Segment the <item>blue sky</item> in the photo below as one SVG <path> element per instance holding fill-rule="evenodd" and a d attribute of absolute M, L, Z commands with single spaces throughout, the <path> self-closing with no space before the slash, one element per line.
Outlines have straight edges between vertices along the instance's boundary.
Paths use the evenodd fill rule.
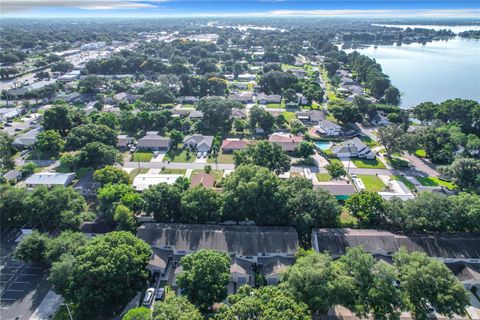
<path fill-rule="evenodd" d="M 338 0 L 334 1 L 319 0 L 311 1 L 279 0 L 246 0 L 242 1 L 232 0 L 215 1 L 193 0 L 186 1 L 182 0 L 2 0 L 1 9 L 2 16 L 20 16 L 63 17 L 70 16 L 74 17 L 89 16 L 145 16 L 149 17 L 160 16 L 284 16 L 298 15 L 319 16 L 383 16 L 408 17 L 480 17 L 480 0 L 446 1 L 429 0 L 415 1 L 411 0 L 389 1 Z"/>

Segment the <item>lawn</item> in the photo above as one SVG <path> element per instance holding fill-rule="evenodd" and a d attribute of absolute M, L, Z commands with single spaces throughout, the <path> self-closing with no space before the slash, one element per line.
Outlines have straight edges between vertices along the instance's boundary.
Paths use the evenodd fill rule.
<path fill-rule="evenodd" d="M 330 158 L 327 160 L 331 163 L 338 163 L 343 165 L 341 161 L 337 158 Z"/>
<path fill-rule="evenodd" d="M 330 174 L 326 173 L 318 173 L 317 172 L 316 177 L 319 182 L 327 182 L 332 180 L 332 176 L 331 178 Z"/>
<path fill-rule="evenodd" d="M 150 161 L 152 158 L 153 154 L 150 152 L 135 152 L 132 157 L 132 160 L 130 161 L 137 162 L 150 162 Z"/>
<path fill-rule="evenodd" d="M 426 152 L 424 149 L 417 149 L 414 153 L 417 157 L 424 158 L 426 158 L 427 157 Z"/>
<path fill-rule="evenodd" d="M 386 168 L 383 162 L 379 161 L 378 158 L 376 158 L 371 160 L 367 159 L 352 159 L 352 161 L 358 169 L 359 168 L 378 169 L 384 169 Z"/>
<path fill-rule="evenodd" d="M 280 103 L 269 103 L 271 104 L 266 104 L 265 107 L 269 109 L 284 109 L 285 107 Z"/>
<path fill-rule="evenodd" d="M 377 192 L 382 190 L 385 186 L 383 182 L 378 176 L 374 175 L 357 175 L 358 179 L 359 177 L 363 182 L 365 186 L 367 191 Z"/>
<path fill-rule="evenodd" d="M 233 158 L 233 154 L 224 154 L 221 150 L 217 158 L 218 163 L 229 164 L 233 164 L 234 162 Z M 207 163 L 215 164 L 215 159 L 211 156 L 209 156 L 207 160 Z"/>
<path fill-rule="evenodd" d="M 166 168 L 162 168 L 161 172 L 159 173 L 164 174 L 178 174 L 185 175 L 186 171 L 186 169 L 180 169 Z"/>
<path fill-rule="evenodd" d="M 52 153 L 46 152 L 48 153 L 42 153 L 35 151 L 37 150 L 32 150 L 28 155 L 28 157 L 24 160 L 54 160 L 59 158 L 59 154 Z"/>
<path fill-rule="evenodd" d="M 415 185 L 403 176 L 398 176 L 392 176 L 393 181 L 394 180 L 397 180 L 403 182 L 410 191 L 414 191 L 416 190 Z"/>
<path fill-rule="evenodd" d="M 214 176 L 215 180 L 217 183 L 222 180 L 223 176 L 223 170 L 216 170 L 212 169 L 210 173 L 211 174 Z M 191 178 L 196 174 L 205 173 L 205 170 L 203 169 L 196 169 L 192 171 L 192 175 L 189 177 Z"/>
<path fill-rule="evenodd" d="M 456 189 L 456 187 L 453 183 L 446 181 L 440 179 L 435 177 L 429 177 L 431 176 L 427 177 L 415 177 L 420 183 L 421 185 L 426 186 L 442 186 L 446 187 L 450 189 Z"/>
<path fill-rule="evenodd" d="M 289 122 L 294 119 L 296 119 L 296 114 L 293 112 L 282 112 L 282 114 L 285 118 L 287 122 Z"/>
<path fill-rule="evenodd" d="M 165 162 L 170 161 L 176 163 L 191 163 L 195 161 L 196 154 L 193 152 L 185 150 L 179 149 L 175 149 L 177 150 L 170 150 L 165 156 L 163 161 Z"/>
<path fill-rule="evenodd" d="M 138 169 L 138 168 L 133 170 L 128 174 L 131 181 L 132 179 L 132 182 L 134 178 L 139 174 L 144 174 L 148 173 L 149 169 L 148 168 L 144 168 Z"/>
<path fill-rule="evenodd" d="M 379 146 L 378 142 L 372 139 L 368 136 L 361 136 L 360 139 L 363 142 L 369 147 L 372 148 Z"/>
<path fill-rule="evenodd" d="M 386 161 L 394 168 L 405 168 L 409 167 L 410 164 L 408 160 L 402 158 L 394 157 L 392 156 L 391 158 L 385 157 Z"/>

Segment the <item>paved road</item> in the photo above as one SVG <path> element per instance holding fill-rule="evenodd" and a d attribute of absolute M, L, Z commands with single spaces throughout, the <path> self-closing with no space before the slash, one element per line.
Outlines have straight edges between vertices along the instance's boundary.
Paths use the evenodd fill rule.
<path fill-rule="evenodd" d="M 436 177 L 440 176 L 439 175 L 438 171 L 436 169 L 436 165 L 432 164 L 429 160 L 419 158 L 414 155 L 409 154 L 405 153 L 403 157 L 409 160 L 411 165 L 416 169 L 411 169 L 411 171 L 418 173 L 413 175 L 426 175 Z"/>
<path fill-rule="evenodd" d="M 129 168 L 138 168 L 159 169 L 163 168 L 174 169 L 203 169 L 207 165 L 211 165 L 213 169 L 224 170 L 234 170 L 235 167 L 234 164 L 221 164 L 215 165 L 217 164 L 195 163 L 173 163 L 149 162 L 126 162 L 122 167 Z"/>

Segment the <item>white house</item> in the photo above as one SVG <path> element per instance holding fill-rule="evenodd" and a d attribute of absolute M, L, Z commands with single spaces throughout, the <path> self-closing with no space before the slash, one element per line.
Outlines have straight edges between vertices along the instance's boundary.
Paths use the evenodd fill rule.
<path fill-rule="evenodd" d="M 33 188 L 39 186 L 44 186 L 48 187 L 61 186 L 65 187 L 72 183 L 75 178 L 75 173 L 68 173 L 46 172 L 42 172 L 40 173 L 35 173 L 33 174 L 25 180 L 25 185 L 29 188 Z"/>
<path fill-rule="evenodd" d="M 367 159 L 375 159 L 375 155 L 371 149 L 357 137 L 346 141 L 339 144 L 334 145 L 332 148 L 333 153 L 340 158 L 355 158 L 355 157 Z"/>
<path fill-rule="evenodd" d="M 199 152 L 209 152 L 212 146 L 213 142 L 213 136 L 204 136 L 200 134 L 194 134 L 192 135 L 188 135 L 184 138 L 183 142 L 185 147 L 187 147 L 192 150 L 195 150 Z"/>
<path fill-rule="evenodd" d="M 136 191 L 142 191 L 149 188 L 150 186 L 157 185 L 161 183 L 165 183 L 170 185 L 175 183 L 178 178 L 183 177 L 183 175 L 177 174 L 138 174 L 134 179 L 132 185 Z"/>
<path fill-rule="evenodd" d="M 330 136 L 337 136 L 341 135 L 342 131 L 342 127 L 335 123 L 331 121 L 327 120 L 321 120 L 315 128 L 317 133 L 321 135 Z"/>

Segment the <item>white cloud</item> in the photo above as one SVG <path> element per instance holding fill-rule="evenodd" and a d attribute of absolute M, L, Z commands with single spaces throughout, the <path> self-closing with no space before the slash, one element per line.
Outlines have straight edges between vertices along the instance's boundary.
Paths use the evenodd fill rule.
<path fill-rule="evenodd" d="M 158 6 L 148 3 L 142 2 L 142 0 L 1 0 L 1 10 L 2 14 L 26 12 L 36 9 L 47 8 L 76 8 L 90 10 L 104 10 L 127 9 L 155 8 Z M 164 2 L 167 0 L 150 0 L 147 2 Z"/>

